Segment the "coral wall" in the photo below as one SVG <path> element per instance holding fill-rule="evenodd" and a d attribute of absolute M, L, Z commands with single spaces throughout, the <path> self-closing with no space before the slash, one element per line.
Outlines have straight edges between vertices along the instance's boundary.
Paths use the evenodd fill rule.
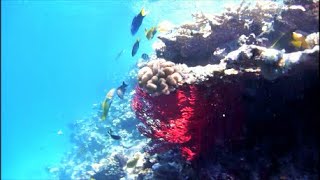
<path fill-rule="evenodd" d="M 209 154 L 215 145 L 222 145 L 228 142 L 241 139 L 241 134 L 244 116 L 239 96 L 240 89 L 240 85 L 235 83 L 231 84 L 221 84 L 218 86 L 207 87 L 203 85 L 195 85 L 183 86 L 168 95 L 163 95 L 152 97 L 137 87 L 135 96 L 132 102 L 132 106 L 135 111 L 138 118 L 144 124 L 138 126 L 139 131 L 146 136 L 153 139 L 157 144 L 166 143 L 166 148 L 162 148 L 162 150 L 177 146 L 180 150 L 183 156 L 188 160 L 197 160 L 200 156 Z"/>

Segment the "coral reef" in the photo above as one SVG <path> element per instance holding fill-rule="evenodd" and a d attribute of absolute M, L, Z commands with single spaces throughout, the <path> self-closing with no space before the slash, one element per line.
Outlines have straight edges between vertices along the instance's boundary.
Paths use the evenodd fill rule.
<path fill-rule="evenodd" d="M 243 35 L 248 36 L 254 36 L 258 38 L 254 43 L 255 45 L 270 46 L 281 36 L 285 34 L 289 36 L 292 31 L 299 30 L 309 33 L 317 32 L 319 24 L 315 16 L 309 13 L 310 10 L 300 6 L 285 6 L 269 1 L 257 1 L 253 6 L 243 1 L 239 7 L 227 7 L 225 12 L 222 15 L 194 14 L 195 22 L 183 25 L 179 27 L 172 33 L 160 36 L 158 41 L 154 47 L 158 57 L 177 63 L 184 63 L 189 66 L 204 65 L 215 63 L 221 56 L 216 57 L 216 54 L 223 50 L 229 52 L 238 48 L 240 44 L 237 40 Z M 289 41 L 287 39 L 286 44 L 287 46 Z M 291 47 L 287 47 L 290 51 Z"/>
<path fill-rule="evenodd" d="M 137 117 L 144 123 L 138 126 L 139 131 L 146 136 L 155 140 L 159 139 L 162 141 L 167 142 L 165 150 L 171 147 L 179 147 L 183 156 L 188 160 L 193 160 L 201 155 L 204 156 L 209 153 L 211 145 L 221 143 L 226 138 L 232 140 L 237 140 L 241 133 L 241 125 L 243 120 L 241 117 L 241 105 L 237 97 L 239 89 L 231 90 L 228 84 L 224 86 L 220 86 L 214 89 L 210 89 L 203 85 L 191 86 L 185 86 L 181 87 L 174 92 L 168 95 L 161 95 L 154 98 L 138 88 L 136 94 L 132 102 L 133 109 L 136 111 Z M 226 107 L 232 109 L 233 113 L 226 113 Z M 229 128 L 223 128 L 227 123 Z M 228 93 L 228 96 L 224 96 L 223 93 Z M 208 132 L 212 132 L 210 136 L 207 135 Z M 235 121 L 235 113 L 238 117 Z M 231 86 L 236 87 L 236 85 Z"/>
<path fill-rule="evenodd" d="M 54 179 L 89 179 L 93 177 L 98 180 L 101 179 L 119 179 L 126 176 L 126 172 L 123 168 L 126 166 L 127 160 L 143 146 L 147 143 L 145 141 L 141 141 L 143 138 L 135 128 L 136 122 L 135 115 L 131 108 L 130 103 L 123 103 L 123 101 L 130 101 L 133 94 L 132 88 L 129 88 L 127 93 L 122 100 L 115 98 L 111 107 L 107 123 L 101 121 L 99 117 L 99 104 L 94 104 L 92 114 L 88 115 L 88 117 L 78 120 L 71 124 L 69 126 L 73 133 L 70 136 L 70 140 L 74 145 L 72 149 L 66 153 L 60 164 L 52 165 L 47 169 Z M 106 133 L 110 128 L 121 137 L 121 140 L 114 140 Z M 133 81 L 136 74 L 135 72 L 129 72 L 130 78 L 125 82 L 129 82 Z"/>
<path fill-rule="evenodd" d="M 237 6 L 228 6 L 221 15 L 198 13 L 193 14 L 195 22 L 173 27 L 166 33 L 161 33 L 154 45 L 155 55 L 151 56 L 150 61 L 137 61 L 138 71 L 132 70 L 129 74 L 131 84 L 138 84 L 135 89 L 129 89 L 123 100 L 131 103 L 122 103 L 116 98 L 111 106 L 108 124 L 100 123 L 96 111 L 91 117 L 72 123 L 73 133 L 70 138 L 76 145 L 66 156 L 59 165 L 50 167 L 48 171 L 56 178 L 65 179 L 87 179 L 91 177 L 97 179 L 197 179 L 318 179 L 319 159 L 317 153 L 319 149 L 317 133 L 319 129 L 317 123 L 320 115 L 317 109 L 320 86 L 319 81 L 319 25 L 318 18 L 319 8 L 317 0 L 285 0 L 284 4 L 259 0 L 249 3 L 244 1 Z M 114 140 L 105 135 L 110 127 L 121 137 L 121 141 Z"/>
<path fill-rule="evenodd" d="M 228 80 L 234 77 L 227 77 L 237 75 L 237 79 L 244 75 L 261 76 L 266 79 L 273 80 L 282 75 L 284 75 L 298 64 L 307 64 L 311 68 L 317 68 L 319 63 L 320 62 L 312 59 L 319 59 L 319 33 L 312 33 L 306 37 L 306 41 L 310 44 L 310 49 L 288 53 L 286 53 L 282 50 L 270 49 L 265 47 L 254 45 L 243 45 L 236 50 L 232 51 L 225 55 L 223 59 L 221 59 L 219 64 L 210 65 L 203 66 L 189 67 L 184 64 L 177 64 L 161 59 L 156 59 L 150 62 L 148 66 L 145 66 L 140 69 L 138 74 L 139 86 L 146 90 L 150 94 L 158 95 L 163 94 L 167 95 L 178 87 L 184 84 L 197 84 L 202 83 L 214 78 L 218 81 L 224 77 L 223 80 Z M 171 65 L 171 74 L 179 76 L 177 77 L 158 78 L 164 75 L 163 70 L 152 70 L 153 64 L 157 65 L 162 63 L 165 64 L 167 63 Z M 166 73 L 168 69 L 163 69 Z"/>
<path fill-rule="evenodd" d="M 318 7 L 312 1 L 301 4 L 297 1 L 286 4 L 282 4 L 269 1 L 257 1 L 252 5 L 243 1 L 239 6 L 227 7 L 223 15 L 194 14 L 195 22 L 186 24 L 176 28 L 170 33 L 160 35 L 154 45 L 156 56 L 152 58 L 151 62 L 170 63 L 177 73 L 181 74 L 181 81 L 175 85 L 173 90 L 164 92 L 158 89 L 159 83 L 147 86 L 147 80 L 151 83 L 154 76 L 158 76 L 158 71 L 153 71 L 153 66 L 141 66 L 138 75 L 139 83 L 132 101 L 132 106 L 140 123 L 137 128 L 142 134 L 151 139 L 149 147 L 144 149 L 151 154 L 162 154 L 171 149 L 177 149 L 177 153 L 182 155 L 183 159 L 189 161 L 198 179 L 254 179 L 287 178 L 314 178 L 318 177 L 315 170 L 318 165 L 318 157 L 313 154 L 318 148 L 314 137 L 317 131 L 315 124 L 319 114 L 313 109 L 317 106 L 306 103 L 313 100 L 307 98 L 309 92 L 318 97 L 315 92 L 319 89 L 318 77 L 319 67 L 319 22 L 314 12 Z M 162 171 L 174 174 L 182 171 L 177 164 L 156 163 L 152 165 L 153 174 L 147 177 L 162 177 Z M 298 153 L 306 146 L 312 147 L 307 162 L 302 160 L 304 156 Z M 303 173 L 302 164 L 308 164 L 307 173 Z M 289 115 L 290 109 L 295 109 L 294 115 Z M 300 139 L 306 139 L 308 143 L 303 143 Z M 295 156 L 299 156 L 298 160 L 292 160 Z M 237 168 L 236 164 L 244 165 Z M 256 153 L 252 157 L 249 153 Z"/>

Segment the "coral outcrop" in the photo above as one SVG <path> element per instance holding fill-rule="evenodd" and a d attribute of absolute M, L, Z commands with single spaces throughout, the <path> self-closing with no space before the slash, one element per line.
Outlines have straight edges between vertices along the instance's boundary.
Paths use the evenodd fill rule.
<path fill-rule="evenodd" d="M 309 12 L 313 10 L 306 9 L 302 6 L 285 6 L 269 1 L 258 1 L 253 5 L 244 1 L 237 7 L 227 7 L 225 12 L 220 15 L 213 15 L 200 13 L 194 14 L 195 22 L 183 25 L 177 28 L 170 34 L 166 34 L 159 37 L 159 40 L 154 47 L 158 57 L 177 63 L 184 63 L 190 66 L 213 64 L 220 61 L 221 57 L 216 55 L 222 52 L 226 53 L 235 50 L 242 45 L 237 40 L 242 36 L 252 36 L 257 37 L 255 42 L 251 43 L 257 45 L 266 47 L 270 46 L 282 36 L 284 37 L 279 44 L 284 43 L 281 48 L 285 47 L 292 52 L 292 47 L 288 45 L 290 40 L 284 38 L 290 38 L 291 32 L 296 30 L 300 30 L 310 34 L 318 31 L 319 24 L 316 16 Z"/>
<path fill-rule="evenodd" d="M 167 96 L 170 92 L 174 91 L 177 86 L 183 84 L 183 78 L 180 72 L 180 71 L 179 67 L 175 65 L 175 63 L 161 59 L 157 59 L 149 62 L 143 67 L 139 70 L 138 75 L 138 80 L 139 86 L 146 90 L 148 93 L 156 95 L 163 94 L 167 94 Z"/>
<path fill-rule="evenodd" d="M 314 127 L 315 119 L 304 112 L 295 111 L 296 117 L 288 115 L 288 107 L 292 108 L 291 104 L 300 104 L 311 100 L 302 98 L 304 94 L 317 89 L 319 85 L 316 80 L 319 69 L 319 34 L 318 29 L 319 23 L 313 11 L 318 7 L 312 3 L 291 5 L 280 4 L 270 1 L 258 1 L 252 5 L 243 1 L 238 7 L 228 7 L 222 15 L 194 14 L 195 22 L 186 24 L 176 28 L 170 33 L 159 36 L 159 41 L 153 46 L 157 56 L 152 58 L 151 62 L 170 63 L 177 73 L 181 74 L 181 81 L 174 85 L 174 89 L 165 92 L 158 89 L 159 83 L 147 87 L 148 81 L 153 83 L 152 79 L 156 74 L 158 80 L 159 71 L 153 71 L 152 66 L 145 66 L 139 70 L 139 85 L 136 89 L 132 104 L 138 119 L 142 122 L 138 126 L 138 130 L 152 141 L 146 151 L 153 153 L 160 153 L 176 147 L 185 159 L 191 161 L 193 166 L 197 166 L 200 161 L 208 159 L 216 159 L 218 149 L 231 146 L 236 149 L 246 150 L 242 145 L 250 145 L 255 148 L 263 145 L 253 143 L 255 137 L 262 138 L 258 141 L 271 146 L 266 151 L 266 159 L 274 152 L 286 151 L 288 157 L 295 153 L 285 148 L 294 147 L 299 140 L 295 135 L 295 128 L 283 128 L 300 123 L 301 117 L 307 117 L 302 134 L 315 133 Z M 291 141 L 285 143 L 287 147 L 269 141 L 270 136 L 270 129 L 274 129 L 274 133 Z M 274 175 L 270 174 L 266 176 L 259 174 L 258 179 L 265 179 Z M 214 176 L 204 173 L 206 178 Z M 268 126 L 268 131 L 262 128 Z M 236 167 L 226 165 L 231 169 Z M 240 177 L 231 175 L 226 177 Z M 284 157 L 279 154 L 275 157 Z M 153 90 L 147 89 L 153 86 Z M 290 120 L 285 119 L 290 116 Z M 156 164 L 154 169 L 158 169 Z"/>
<path fill-rule="evenodd" d="M 240 79 L 243 76 L 253 76 L 262 77 L 269 80 L 274 80 L 280 76 L 285 75 L 290 70 L 295 68 L 299 64 L 304 65 L 309 64 L 308 68 L 317 68 L 319 63 L 316 59 L 319 59 L 319 33 L 312 33 L 306 37 L 310 48 L 302 51 L 297 51 L 289 53 L 285 53 L 283 50 L 271 49 L 265 47 L 254 45 L 243 45 L 236 50 L 230 52 L 220 60 L 220 64 L 211 64 L 204 66 L 189 67 L 184 64 L 177 64 L 161 59 L 157 59 L 149 62 L 147 66 L 142 67 L 138 72 L 139 86 L 146 90 L 150 94 L 156 95 L 165 94 L 167 95 L 183 84 L 195 84 L 208 83 L 207 80 L 214 78 L 218 82 L 222 80 L 230 80 L 230 78 Z M 171 64 L 169 68 L 164 65 Z M 168 76 L 164 76 L 168 73 L 172 73 Z M 157 69 L 160 67 L 164 67 L 159 70 Z"/>

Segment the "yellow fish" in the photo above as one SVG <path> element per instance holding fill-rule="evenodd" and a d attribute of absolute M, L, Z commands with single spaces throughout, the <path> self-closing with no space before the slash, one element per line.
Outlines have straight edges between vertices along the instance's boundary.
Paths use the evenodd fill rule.
<path fill-rule="evenodd" d="M 127 168 L 131 168 L 135 167 L 140 157 L 140 154 L 138 153 L 136 153 L 133 158 L 132 158 L 127 161 L 127 165 L 126 166 Z"/>
<path fill-rule="evenodd" d="M 145 29 L 145 34 L 148 40 L 152 39 L 156 33 L 157 32 L 157 28 L 155 27 L 150 28 L 149 30 Z"/>
<path fill-rule="evenodd" d="M 112 100 L 113 97 L 115 92 L 115 88 L 114 88 L 110 90 L 107 94 L 104 101 L 103 101 L 101 105 L 102 107 L 102 111 L 101 120 L 104 120 L 102 121 L 106 120 L 110 106 L 111 106 Z"/>
<path fill-rule="evenodd" d="M 292 45 L 297 48 L 307 49 L 311 47 L 309 45 L 306 41 L 306 37 L 303 35 L 299 33 L 295 32 L 292 33 L 292 38 L 293 40 L 291 42 Z"/>
<path fill-rule="evenodd" d="M 166 33 L 174 29 L 174 26 L 171 22 L 167 21 L 163 21 L 159 23 L 157 28 L 157 32 L 158 31 L 161 33 Z"/>

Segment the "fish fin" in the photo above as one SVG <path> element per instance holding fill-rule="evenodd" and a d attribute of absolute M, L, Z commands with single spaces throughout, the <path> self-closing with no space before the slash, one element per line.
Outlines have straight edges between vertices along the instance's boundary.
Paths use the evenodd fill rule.
<path fill-rule="evenodd" d="M 125 87 L 129 86 L 123 81 L 123 84 L 121 84 Z"/>
<path fill-rule="evenodd" d="M 292 39 L 291 44 L 295 47 L 300 48 L 302 44 L 302 42 L 301 41 L 293 40 Z"/>
<path fill-rule="evenodd" d="M 147 13 L 144 9 L 143 7 L 140 12 L 141 17 L 142 16 L 146 16 L 147 14 Z"/>

